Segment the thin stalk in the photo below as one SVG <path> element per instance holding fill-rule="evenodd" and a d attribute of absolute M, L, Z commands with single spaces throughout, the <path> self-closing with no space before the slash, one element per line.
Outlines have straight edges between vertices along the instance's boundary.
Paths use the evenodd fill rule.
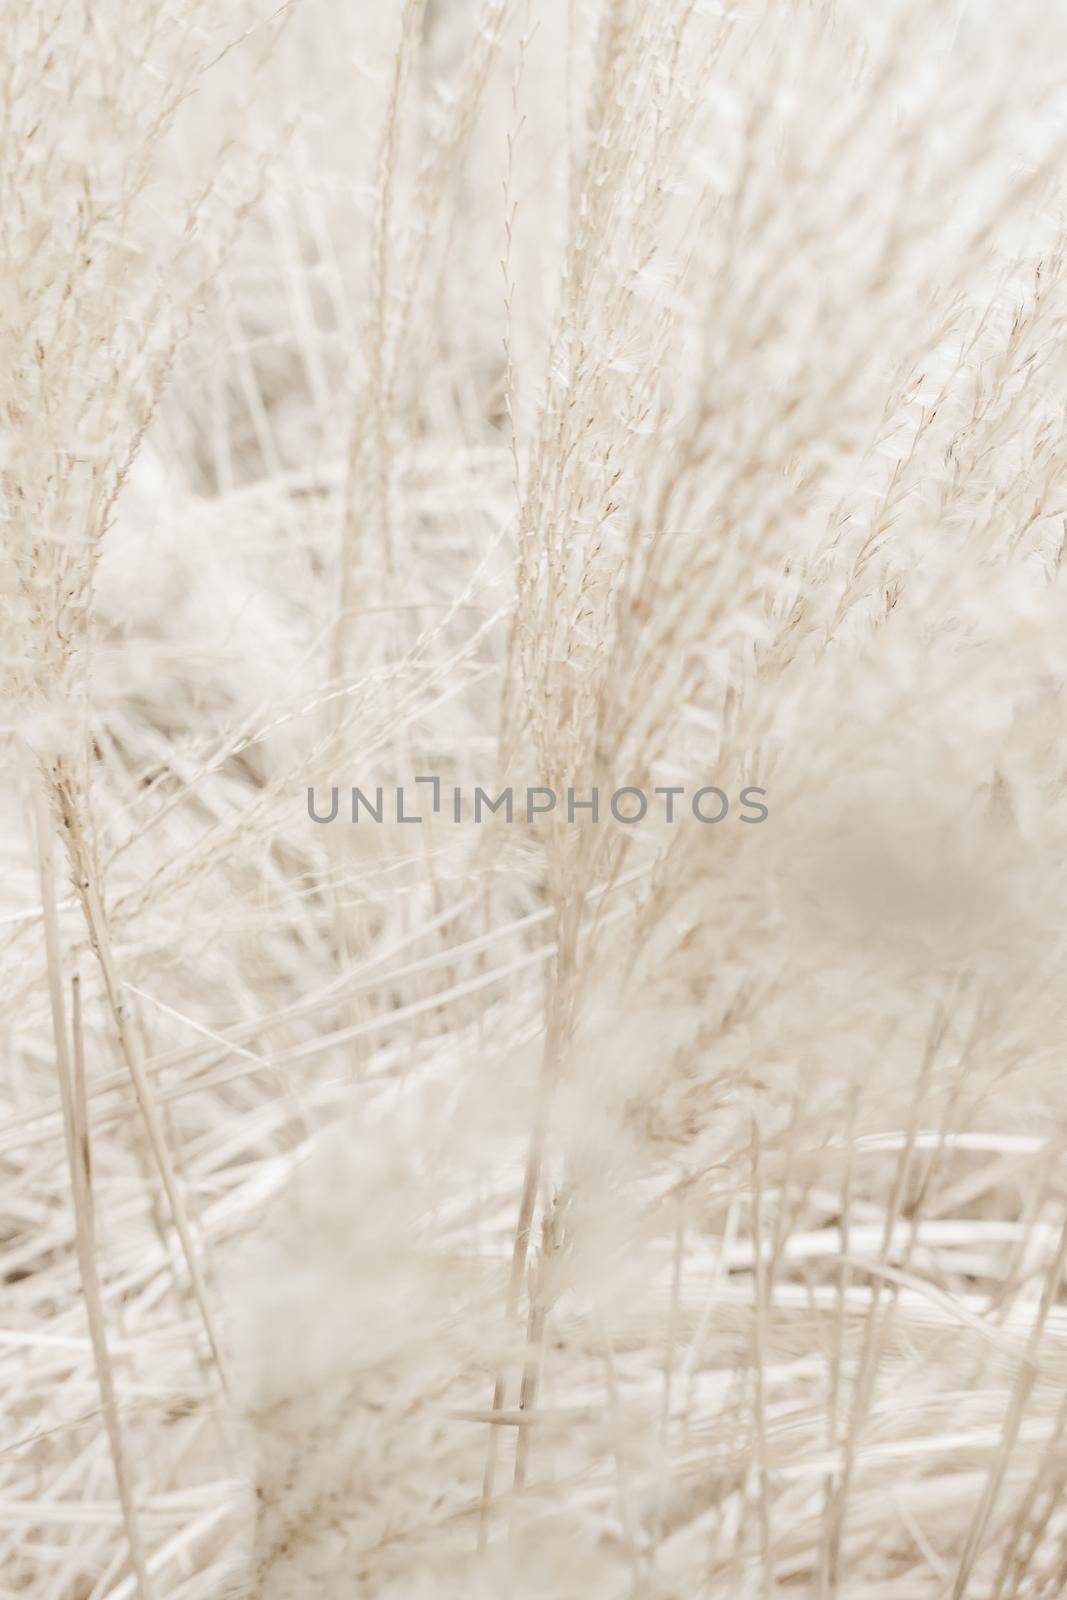
<path fill-rule="evenodd" d="M 68 1046 L 62 982 L 62 961 L 58 922 L 51 824 L 43 797 L 38 793 L 36 827 L 51 1015 L 68 1161 L 71 1175 L 77 1256 L 102 1407 L 137 1593 L 144 1600 L 153 1600 L 120 1424 L 97 1267 L 79 977 L 72 978 L 73 1036 L 73 1071 Z"/>

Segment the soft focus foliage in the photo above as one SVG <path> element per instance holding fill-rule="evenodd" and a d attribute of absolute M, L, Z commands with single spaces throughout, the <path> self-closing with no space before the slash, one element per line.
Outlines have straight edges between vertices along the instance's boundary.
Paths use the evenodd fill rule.
<path fill-rule="evenodd" d="M 1059 1082 L 1064 1047 L 1067 448 L 1067 13 L 1043 0 L 744 0 L 398 0 L 375 8 L 333 0 L 9 0 L 0 47 L 0 690 L 5 760 L 0 989 L 3 1048 L 0 1597 L 323 1600 L 741 1600 L 1054 1600 L 1067 1582 L 1067 1104 Z M 393 786 L 432 772 L 463 786 L 765 788 L 765 824 L 540 820 L 361 824 L 309 821 L 307 786 Z"/>

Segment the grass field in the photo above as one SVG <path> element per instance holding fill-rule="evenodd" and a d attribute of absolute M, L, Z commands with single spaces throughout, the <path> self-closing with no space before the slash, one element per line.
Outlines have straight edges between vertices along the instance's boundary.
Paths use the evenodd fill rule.
<path fill-rule="evenodd" d="M 1067 627 L 1067 10 L 1039 0 L 386 0 L 8 0 L 0 46 L 0 866 L 0 1600 L 1055 1600 L 1067 1587 L 1067 989 Z"/>

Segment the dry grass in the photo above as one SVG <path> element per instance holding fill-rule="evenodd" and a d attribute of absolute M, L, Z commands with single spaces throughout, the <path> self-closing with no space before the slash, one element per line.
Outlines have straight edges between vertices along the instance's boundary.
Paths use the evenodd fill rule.
<path fill-rule="evenodd" d="M 379 8 L 253 0 L 10 0 L 0 52 L 0 673 L 4 710 L 0 1375 L 8 1398 L 0 1467 L 0 1600 L 438 1598 L 1054 1600 L 1067 1586 L 1067 1106 L 1059 1080 L 1064 1045 L 1067 449 L 1067 259 L 1064 254 L 1067 18 L 1037 0 L 749 0 L 735 7 L 676 0 L 398 0 Z M 765 824 L 611 820 L 614 788 L 765 788 Z M 306 788 L 395 786 L 435 772 L 447 798 L 421 826 L 310 822 Z M 601 821 L 452 822 L 451 784 L 601 790 Z"/>

